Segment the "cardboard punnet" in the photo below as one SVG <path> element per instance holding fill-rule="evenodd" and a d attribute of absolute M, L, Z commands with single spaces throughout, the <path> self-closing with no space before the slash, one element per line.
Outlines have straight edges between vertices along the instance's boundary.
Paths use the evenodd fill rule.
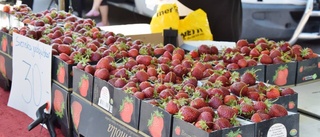
<path fill-rule="evenodd" d="M 319 79 L 320 69 L 320 57 L 318 57 L 316 58 L 308 59 L 300 61 L 297 62 L 297 68 L 296 84 L 300 84 L 306 82 L 312 81 L 318 79 Z"/>
<path fill-rule="evenodd" d="M 278 117 L 274 118 L 264 121 L 257 123 L 256 124 L 255 133 L 256 131 L 255 137 L 272 137 L 276 136 L 287 137 L 298 137 L 299 135 L 299 114 L 297 113 L 291 112 L 289 111 L 287 116 L 282 117 Z"/>
<path fill-rule="evenodd" d="M 53 113 L 56 120 L 61 129 L 62 133 L 66 136 L 72 136 L 71 118 L 70 109 L 70 94 L 72 94 L 61 87 L 54 83 L 52 83 L 52 97 L 51 95 L 52 109 Z"/>
<path fill-rule="evenodd" d="M 297 62 L 288 62 L 290 63 L 278 64 L 270 64 L 266 65 L 265 78 L 265 82 L 273 85 L 282 86 L 288 86 L 295 85 L 296 77 L 297 66 Z"/>
<path fill-rule="evenodd" d="M 283 96 L 281 96 L 278 98 L 271 101 L 274 101 L 274 104 L 280 104 L 284 106 L 288 111 L 297 112 L 298 110 L 298 93 L 295 93 L 295 94 Z"/>
<path fill-rule="evenodd" d="M 1 75 L 7 79 L 10 80 L 12 80 L 12 75 L 13 71 L 12 64 L 12 57 L 6 53 L 5 53 L 1 51 L 0 52 L 0 75 Z"/>
<path fill-rule="evenodd" d="M 73 87 L 72 85 L 73 92 L 74 94 L 78 94 L 82 97 L 86 99 L 90 102 L 92 102 L 93 94 L 93 89 L 94 79 L 93 75 L 75 67 L 73 67 Z"/>
<path fill-rule="evenodd" d="M 95 77 L 94 83 L 93 96 L 93 105 L 99 107 L 99 108 L 104 110 L 116 118 L 136 129 L 139 129 L 140 107 L 141 101 L 132 95 L 127 93 L 121 89 L 120 88 L 116 88 L 108 82 L 99 78 Z"/>
<path fill-rule="evenodd" d="M 12 50 L 13 49 L 12 45 L 13 47 L 12 42 L 12 36 L 4 32 L 0 31 L 0 42 L 1 46 L 0 51 L 1 51 L 11 56 L 12 56 Z"/>
<path fill-rule="evenodd" d="M 96 107 L 96 105 L 92 106 L 91 103 L 86 100 L 85 100 L 77 94 L 72 93 L 70 102 L 71 106 L 71 111 L 73 123 L 74 130 L 78 136 L 83 136 L 88 137 L 92 136 L 97 137 L 102 137 L 123 136 L 140 137 L 140 136 L 137 129 L 132 127 L 118 118 L 114 117 L 108 112 L 104 110 L 99 107 Z"/>
<path fill-rule="evenodd" d="M 57 84 L 65 89 L 69 91 L 72 91 L 73 81 L 73 76 L 72 67 L 76 65 L 77 64 L 68 64 L 62 60 L 57 56 L 53 56 L 52 59 L 52 78 L 53 82 Z"/>
<path fill-rule="evenodd" d="M 184 121 L 180 119 L 173 117 L 172 130 L 172 132 L 171 136 L 174 137 L 220 137 L 222 133 L 222 130 L 218 130 L 208 133 L 208 132 L 203 130 L 196 127 L 192 124 Z"/>
<path fill-rule="evenodd" d="M 172 129 L 172 120 L 173 116 L 169 113 L 157 106 L 155 106 L 151 104 L 146 100 L 142 101 L 141 102 L 140 116 L 139 127 L 139 133 L 144 136 L 152 136 L 167 137 L 171 135 Z M 161 123 L 163 124 L 158 124 Z"/>

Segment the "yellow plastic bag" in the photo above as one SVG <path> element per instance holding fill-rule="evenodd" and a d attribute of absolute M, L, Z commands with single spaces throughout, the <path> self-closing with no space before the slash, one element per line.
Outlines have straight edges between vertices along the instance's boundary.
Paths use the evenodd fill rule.
<path fill-rule="evenodd" d="M 213 40 L 213 36 L 210 29 L 209 24 L 206 13 L 201 9 L 197 9 L 186 16 L 184 19 L 180 20 L 178 32 L 180 34 L 184 41 L 193 40 Z"/>
<path fill-rule="evenodd" d="M 174 3 L 172 4 L 165 4 L 159 5 L 156 13 L 152 18 L 150 25 L 151 31 L 153 33 L 162 33 L 164 29 L 170 29 L 168 28 L 177 29 L 179 28 L 179 17 L 178 8 L 176 4 Z"/>

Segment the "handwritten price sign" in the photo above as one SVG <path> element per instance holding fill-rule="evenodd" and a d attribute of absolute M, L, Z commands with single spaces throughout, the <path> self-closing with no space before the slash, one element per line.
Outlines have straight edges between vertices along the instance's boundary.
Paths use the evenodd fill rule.
<path fill-rule="evenodd" d="M 13 35 L 13 71 L 12 86 L 10 95 L 8 105 L 27 114 L 30 118 L 36 119 L 36 112 L 39 107 L 47 102 L 51 103 L 51 62 L 52 54 L 51 56 L 52 47 L 35 40 L 26 37 L 15 33 Z"/>

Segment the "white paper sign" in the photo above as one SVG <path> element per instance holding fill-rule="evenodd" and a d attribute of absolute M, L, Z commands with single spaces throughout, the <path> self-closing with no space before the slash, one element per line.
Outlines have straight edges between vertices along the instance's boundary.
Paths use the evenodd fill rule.
<path fill-rule="evenodd" d="M 13 71 L 12 86 L 8 103 L 8 106 L 12 107 L 23 112 L 33 119 L 36 119 L 36 112 L 38 108 L 47 102 L 51 105 L 51 69 L 52 47 L 35 40 L 26 37 L 15 33 L 13 35 Z"/>

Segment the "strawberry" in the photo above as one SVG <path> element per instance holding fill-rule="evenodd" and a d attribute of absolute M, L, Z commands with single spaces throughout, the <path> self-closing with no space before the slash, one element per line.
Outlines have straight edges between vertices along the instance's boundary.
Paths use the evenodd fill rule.
<path fill-rule="evenodd" d="M 136 77 L 137 79 L 138 77 L 139 82 L 143 82 L 148 80 L 149 78 L 149 77 L 148 73 L 143 70 L 138 70 L 140 71 L 137 71 L 135 75 Z"/>
<path fill-rule="evenodd" d="M 160 98 L 163 99 L 168 99 L 166 98 L 170 99 L 174 97 L 175 93 L 172 89 L 165 89 L 161 91 L 159 95 Z"/>
<path fill-rule="evenodd" d="M 248 67 L 253 66 L 257 66 L 257 64 L 258 64 L 256 60 L 252 59 L 247 59 L 249 60 L 245 60 L 247 61 L 247 65 Z"/>
<path fill-rule="evenodd" d="M 203 107 L 208 106 L 208 105 L 203 98 L 199 97 L 198 97 L 194 99 L 190 102 L 190 106 L 195 108 L 198 109 Z"/>
<path fill-rule="evenodd" d="M 242 96 L 246 96 L 248 91 L 248 85 L 246 83 L 242 82 L 234 82 L 230 87 L 230 92 L 236 95 L 241 97 Z"/>
<path fill-rule="evenodd" d="M 195 85 L 193 86 L 197 87 L 198 83 L 197 79 L 194 77 L 187 77 L 189 78 L 185 78 L 183 82 L 183 85 L 185 85 L 189 83 L 190 84 Z"/>
<path fill-rule="evenodd" d="M 212 113 L 206 111 L 202 111 L 204 112 L 201 112 L 197 120 L 198 121 L 199 121 L 203 120 L 208 127 L 211 128 L 213 127 L 213 121 L 214 115 L 212 115 Z"/>
<path fill-rule="evenodd" d="M 160 47 L 156 48 L 155 47 L 154 51 L 153 51 L 155 56 L 161 56 L 166 50 L 164 48 Z"/>
<path fill-rule="evenodd" d="M 196 121 L 200 114 L 200 113 L 197 109 L 190 106 L 182 106 L 179 111 L 177 117 L 182 119 L 183 120 L 187 122 L 192 123 Z"/>
<path fill-rule="evenodd" d="M 109 73 L 108 69 L 104 68 L 100 68 L 102 69 L 96 69 L 95 74 L 94 72 L 94 76 L 103 80 L 104 80 L 108 81 L 109 79 L 110 74 Z"/>
<path fill-rule="evenodd" d="M 267 39 L 263 37 L 261 37 L 257 38 L 254 42 L 255 46 L 256 45 L 263 43 L 268 43 L 268 40 Z"/>
<path fill-rule="evenodd" d="M 251 117 L 251 121 L 255 123 L 259 123 L 259 122 L 263 121 L 259 113 L 258 112 L 254 113 Z"/>
<path fill-rule="evenodd" d="M 89 77 L 85 74 L 83 74 L 80 79 L 80 81 L 78 85 L 79 90 L 80 94 L 82 97 L 86 97 L 88 92 L 89 86 L 89 78 L 88 80 Z"/>
<path fill-rule="evenodd" d="M 272 64 L 272 60 L 273 61 L 271 57 L 269 55 L 265 54 L 261 54 L 259 57 L 259 62 L 263 64 Z"/>
<path fill-rule="evenodd" d="M 255 112 L 253 105 L 250 103 L 244 102 L 240 104 L 240 114 L 245 117 L 248 118 L 249 118 L 254 114 L 252 113 L 256 113 Z"/>
<path fill-rule="evenodd" d="M 246 71 L 245 73 L 241 75 L 240 81 L 246 83 L 244 84 L 248 84 L 250 86 L 255 85 L 256 81 L 256 77 L 255 72 L 259 70 L 249 70 L 251 71 Z"/>
<path fill-rule="evenodd" d="M 71 110 L 72 118 L 74 126 L 75 129 L 78 130 L 78 128 L 80 121 L 81 116 L 82 106 L 78 101 L 73 101 L 71 104 Z"/>
<path fill-rule="evenodd" d="M 97 62 L 96 69 L 100 69 L 104 68 L 110 71 L 111 69 L 111 64 L 110 66 L 111 63 L 109 59 L 105 57 L 103 58 L 102 58 Z"/>
<path fill-rule="evenodd" d="M 175 66 L 172 71 L 178 76 L 181 77 L 187 74 L 188 71 L 187 68 L 180 64 L 179 64 Z"/>
<path fill-rule="evenodd" d="M 253 48 L 253 50 L 252 48 L 249 54 L 250 57 L 254 59 L 256 59 L 260 56 L 260 52 L 257 48 Z"/>
<path fill-rule="evenodd" d="M 133 95 L 134 96 L 139 99 L 141 100 L 145 99 L 145 94 L 143 92 L 137 91 L 138 92 L 134 92 Z"/>
<path fill-rule="evenodd" d="M 278 88 L 274 86 L 272 86 L 268 88 L 266 93 L 266 97 L 269 99 L 275 99 L 279 97 L 280 97 L 280 92 Z"/>
<path fill-rule="evenodd" d="M 152 135 L 150 136 L 157 137 L 161 137 L 162 135 L 162 131 L 164 127 L 164 123 L 163 116 L 162 112 L 159 112 L 158 110 L 156 111 L 155 112 L 151 114 L 151 118 L 148 121 L 148 126 L 147 124 L 150 134 Z"/>
<path fill-rule="evenodd" d="M 223 105 L 223 101 L 221 97 L 216 96 L 212 96 L 209 100 L 208 102 L 209 106 L 213 108 L 213 109 L 217 109 L 219 106 Z"/>
<path fill-rule="evenodd" d="M 201 80 L 203 77 L 203 72 L 205 71 L 203 71 L 199 68 L 198 67 L 194 67 L 191 71 L 191 76 L 195 77 L 197 80 Z"/>
<path fill-rule="evenodd" d="M 144 89 L 141 91 L 145 94 L 145 98 L 153 98 L 154 96 L 154 88 L 152 87 L 148 87 Z"/>
<path fill-rule="evenodd" d="M 65 105 L 64 101 L 64 97 L 61 91 L 59 90 L 55 90 L 54 92 L 54 96 L 53 103 L 55 114 L 56 114 L 58 118 L 62 118 L 64 114 Z"/>
<path fill-rule="evenodd" d="M 173 83 L 176 83 L 176 77 L 177 77 L 175 73 L 174 72 L 170 72 L 166 74 L 163 80 L 163 82 L 166 82 L 171 83 L 169 82 Z"/>
<path fill-rule="evenodd" d="M 151 60 L 152 62 L 152 57 L 149 55 L 138 55 L 136 58 L 137 63 L 140 64 L 144 64 L 146 66 L 150 65 L 152 63 Z"/>
<path fill-rule="evenodd" d="M 218 49 L 215 45 L 211 45 L 210 48 L 210 54 L 214 55 L 218 55 L 219 54 L 219 50 Z"/>
<path fill-rule="evenodd" d="M 255 111 L 259 111 L 266 112 L 268 109 L 268 105 L 271 105 L 271 101 L 270 103 L 267 99 L 265 102 L 261 101 L 258 101 L 254 102 L 253 106 Z"/>
<path fill-rule="evenodd" d="M 277 104 L 272 104 L 271 108 L 270 106 L 269 112 L 268 114 L 272 117 L 280 117 L 288 115 L 288 113 L 285 107 L 281 105 Z"/>
<path fill-rule="evenodd" d="M 258 101 L 260 98 L 259 99 L 260 95 L 257 91 L 248 91 L 248 92 L 246 96 L 251 99 L 255 101 Z M 254 87 L 253 89 L 255 89 Z"/>
<path fill-rule="evenodd" d="M 127 123 L 130 123 L 131 121 L 132 116 L 134 108 L 133 103 L 133 99 L 127 96 L 128 97 L 126 97 L 122 100 L 122 104 L 120 106 L 119 111 L 121 120 Z"/>
<path fill-rule="evenodd" d="M 177 49 L 176 47 L 172 53 L 173 54 L 180 54 L 183 58 L 185 56 L 185 52 L 184 49 L 183 49 L 179 47 L 177 47 Z"/>
<path fill-rule="evenodd" d="M 214 120 L 214 122 L 213 129 L 216 130 L 220 130 L 225 128 L 229 128 L 232 127 L 232 126 L 229 120 L 223 117 L 220 117 Z"/>
<path fill-rule="evenodd" d="M 215 82 L 218 81 L 220 81 L 222 84 L 222 86 L 226 87 L 230 85 L 230 81 L 229 80 L 226 76 L 222 75 L 217 77 Z"/>
<path fill-rule="evenodd" d="M 198 58 L 199 57 L 199 53 L 198 50 L 191 50 L 189 53 L 189 55 L 193 58 Z"/>
<path fill-rule="evenodd" d="M 273 64 L 282 64 L 286 62 L 280 57 L 278 56 L 272 59 Z"/>
<path fill-rule="evenodd" d="M 63 44 L 59 44 L 58 48 L 58 52 L 60 53 L 64 53 L 68 55 L 70 55 L 72 51 L 71 47 L 69 45 Z"/>
<path fill-rule="evenodd" d="M 122 88 L 127 84 L 127 80 L 124 78 L 117 78 L 117 79 L 114 84 L 114 87 L 118 88 Z"/>
<path fill-rule="evenodd" d="M 234 95 L 226 95 L 223 100 L 223 104 L 230 106 L 233 106 L 237 104 L 237 100 L 238 100 L 236 96 Z"/>
<path fill-rule="evenodd" d="M 285 52 L 290 51 L 290 47 L 291 45 L 287 42 L 281 41 L 277 44 L 279 45 L 278 49 L 283 52 Z"/>
<path fill-rule="evenodd" d="M 182 61 L 184 57 L 180 54 L 177 53 L 172 55 L 172 60 L 178 60 Z"/>
<path fill-rule="evenodd" d="M 230 71 L 235 70 L 241 69 L 240 68 L 240 66 L 236 63 L 229 63 L 226 68 L 226 69 Z"/>
<path fill-rule="evenodd" d="M 187 99 L 182 98 L 180 99 L 176 99 L 170 100 L 165 104 L 165 108 L 164 109 L 171 114 L 173 114 L 173 115 L 179 112 L 179 109 L 187 103 L 186 100 Z"/>
<path fill-rule="evenodd" d="M 270 55 L 269 55 L 272 59 L 276 57 L 281 57 L 281 52 L 277 49 L 273 49 L 270 51 Z"/>
<path fill-rule="evenodd" d="M 228 106 L 224 105 L 220 105 L 217 109 L 217 112 L 218 116 L 223 118 L 230 119 L 236 115 L 236 114 L 235 110 Z"/>
<path fill-rule="evenodd" d="M 240 68 L 244 68 L 247 67 L 248 64 L 246 60 L 244 59 L 239 59 L 237 63 Z"/>
<path fill-rule="evenodd" d="M 287 87 L 281 90 L 281 96 L 285 96 L 294 94 L 295 93 L 293 89 L 289 87 Z"/>
<path fill-rule="evenodd" d="M 206 130 L 210 129 L 207 124 L 205 120 L 201 120 L 197 121 L 194 125 L 196 125 L 194 126 L 205 131 L 208 131 Z"/>
<path fill-rule="evenodd" d="M 245 46 L 248 46 L 249 42 L 245 39 L 241 39 L 236 42 L 236 47 L 241 48 Z"/>

